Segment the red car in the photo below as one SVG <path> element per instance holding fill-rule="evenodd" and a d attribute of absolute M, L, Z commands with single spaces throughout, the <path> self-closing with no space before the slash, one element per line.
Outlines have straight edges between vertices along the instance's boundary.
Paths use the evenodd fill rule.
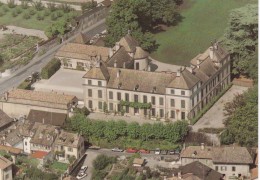
<path fill-rule="evenodd" d="M 142 149 L 138 151 L 140 152 L 139 153 L 145 154 L 149 154 L 151 152 L 148 150 Z"/>
<path fill-rule="evenodd" d="M 129 148 L 125 151 L 128 153 L 137 153 L 139 151 L 137 150 L 132 148 Z"/>

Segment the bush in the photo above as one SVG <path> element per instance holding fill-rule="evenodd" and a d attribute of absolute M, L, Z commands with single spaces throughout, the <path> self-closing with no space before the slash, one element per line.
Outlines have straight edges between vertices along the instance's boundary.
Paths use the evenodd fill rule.
<path fill-rule="evenodd" d="M 47 3 L 47 8 L 52 12 L 56 11 L 57 10 L 56 5 L 55 3 Z"/>
<path fill-rule="evenodd" d="M 16 11 L 17 14 L 21 14 L 22 12 L 21 8 L 17 8 Z"/>
<path fill-rule="evenodd" d="M 33 14 L 34 16 L 36 12 L 32 9 L 29 11 L 29 14 L 33 16 Z"/>
<path fill-rule="evenodd" d="M 18 15 L 16 11 L 12 11 L 12 16 L 15 17 Z"/>
<path fill-rule="evenodd" d="M 102 155 L 98 155 L 96 159 L 93 162 L 93 167 L 97 170 L 102 170 L 106 168 L 109 164 L 112 164 L 116 162 L 116 158 L 114 157 L 109 157 L 105 155 L 101 154 Z"/>
<path fill-rule="evenodd" d="M 50 11 L 49 10 L 45 10 L 44 13 L 45 18 L 46 17 L 50 15 Z"/>
<path fill-rule="evenodd" d="M 3 4 L 2 1 L 1 3 L 0 1 L 0 8 Z"/>
<path fill-rule="evenodd" d="M 44 16 L 39 13 L 38 13 L 36 18 L 38 19 L 36 20 L 44 20 Z"/>
<path fill-rule="evenodd" d="M 15 0 L 8 0 L 7 3 L 7 4 L 9 8 L 13 8 L 16 7 Z"/>
<path fill-rule="evenodd" d="M 206 133 L 217 134 L 221 133 L 224 129 L 225 128 L 202 128 L 204 129 L 199 129 L 198 132 Z"/>
<path fill-rule="evenodd" d="M 21 83 L 18 87 L 18 89 L 23 89 L 30 90 L 31 88 L 31 82 L 27 81 L 25 81 Z"/>
<path fill-rule="evenodd" d="M 30 14 L 26 12 L 26 13 L 23 14 L 23 18 L 26 19 L 30 19 L 31 18 Z"/>
<path fill-rule="evenodd" d="M 33 8 L 34 6 L 36 10 L 39 11 L 43 10 L 44 8 L 43 4 L 42 4 L 41 0 L 39 1 L 33 2 Z"/>
<path fill-rule="evenodd" d="M 0 11 L 0 17 L 4 16 L 6 14 L 4 12 Z"/>
<path fill-rule="evenodd" d="M 27 9 L 29 6 L 27 1 L 23 1 L 21 2 L 21 6 L 23 9 Z"/>
<path fill-rule="evenodd" d="M 56 13 L 52 13 L 51 15 L 51 19 L 52 21 L 56 21 L 58 17 L 57 17 Z"/>
<path fill-rule="evenodd" d="M 63 15 L 64 14 L 60 11 L 59 11 L 56 13 L 57 17 L 62 17 Z"/>
<path fill-rule="evenodd" d="M 73 10 L 72 9 L 66 2 L 65 4 L 61 4 L 59 7 L 59 9 L 61 9 L 64 13 L 68 13 Z"/>
<path fill-rule="evenodd" d="M 53 59 L 42 69 L 41 73 L 41 77 L 44 79 L 48 79 L 54 74 L 58 71 L 61 65 L 60 60 L 55 58 Z"/>
<path fill-rule="evenodd" d="M 5 6 L 2 8 L 4 12 L 8 12 L 10 10 Z"/>
<path fill-rule="evenodd" d="M 79 113 L 85 115 L 83 116 L 88 116 L 90 113 L 90 111 L 85 107 L 81 108 L 75 108 L 74 111 L 75 113 Z"/>

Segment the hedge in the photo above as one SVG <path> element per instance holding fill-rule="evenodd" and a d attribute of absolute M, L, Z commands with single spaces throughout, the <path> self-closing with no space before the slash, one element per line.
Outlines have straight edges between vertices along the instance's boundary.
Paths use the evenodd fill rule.
<path fill-rule="evenodd" d="M 59 59 L 54 58 L 42 69 L 41 73 L 41 77 L 44 79 L 48 79 L 60 69 L 61 64 Z"/>
<path fill-rule="evenodd" d="M 19 89 L 23 89 L 30 90 L 31 88 L 31 82 L 27 81 L 23 81 L 17 88 Z"/>

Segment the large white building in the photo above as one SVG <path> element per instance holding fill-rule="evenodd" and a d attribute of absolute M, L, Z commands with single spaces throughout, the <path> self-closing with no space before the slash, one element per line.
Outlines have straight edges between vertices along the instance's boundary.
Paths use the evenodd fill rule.
<path fill-rule="evenodd" d="M 107 61 L 98 61 L 95 66 L 88 71 L 84 76 L 84 81 L 83 85 L 84 91 L 84 100 L 85 106 L 95 112 L 103 112 L 105 111 L 117 113 L 123 112 L 129 115 L 144 116 L 148 118 L 165 119 L 169 120 L 186 119 L 194 117 L 203 107 L 211 101 L 213 97 L 220 93 L 222 89 L 230 83 L 230 59 L 229 55 L 217 42 L 213 43 L 204 53 L 198 55 L 190 61 L 190 66 L 180 68 L 178 72 L 152 72 L 149 64 L 148 53 L 141 49 L 136 42 L 129 34 L 120 40 L 113 49 L 115 50 L 115 54 Z"/>

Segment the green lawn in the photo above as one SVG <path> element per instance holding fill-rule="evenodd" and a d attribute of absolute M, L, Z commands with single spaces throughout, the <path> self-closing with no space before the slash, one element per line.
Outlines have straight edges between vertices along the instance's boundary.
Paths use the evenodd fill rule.
<path fill-rule="evenodd" d="M 183 0 L 187 2 L 182 6 L 186 7 L 180 12 L 183 17 L 183 21 L 176 26 L 170 27 L 167 31 L 156 34 L 155 38 L 160 45 L 156 52 L 152 53 L 152 57 L 160 61 L 167 63 L 183 65 L 188 65 L 190 60 L 194 57 L 199 53 L 204 51 L 209 46 L 211 41 L 215 39 L 219 39 L 224 33 L 224 31 L 227 26 L 230 10 L 244 6 L 245 4 L 258 2 L 255 0 Z"/>
<path fill-rule="evenodd" d="M 12 25 L 21 27 L 26 28 L 33 29 L 44 30 L 53 23 L 55 23 L 55 22 L 65 18 L 67 16 L 71 16 L 74 14 L 79 14 L 76 11 L 68 13 L 67 14 L 62 12 L 61 10 L 58 10 L 49 14 L 48 16 L 44 14 L 45 10 L 40 11 L 36 11 L 35 9 L 36 8 L 31 7 L 27 9 L 23 9 L 19 6 L 17 6 L 14 8 L 10 8 L 6 5 L 1 5 L 0 8 L 0 25 Z M 61 13 L 62 13 L 62 17 L 57 18 L 55 21 L 51 19 L 51 14 L 56 13 L 57 15 L 58 11 Z M 26 19 L 23 17 L 24 13 L 28 13 L 32 10 L 34 10 L 35 11 L 35 14 L 30 16 L 30 18 L 28 19 Z M 17 12 L 18 7 L 21 11 L 22 12 L 15 17 L 14 18 L 12 14 L 15 10 Z M 45 18 L 42 20 L 38 20 L 37 18 L 37 14 L 39 14 Z"/>
<path fill-rule="evenodd" d="M 51 164 L 50 169 L 54 169 L 58 171 L 65 172 L 67 170 L 68 166 L 68 164 L 63 163 L 55 161 Z"/>

